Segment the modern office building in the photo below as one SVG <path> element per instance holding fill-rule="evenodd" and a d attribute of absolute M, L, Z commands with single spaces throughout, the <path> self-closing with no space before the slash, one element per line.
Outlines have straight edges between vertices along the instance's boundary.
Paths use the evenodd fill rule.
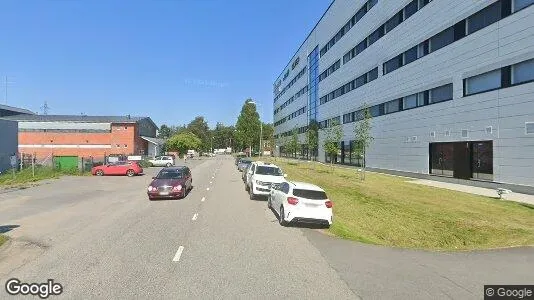
<path fill-rule="evenodd" d="M 439 175 L 462 179 L 487 181 L 534 186 L 534 4 L 534 0 L 466 1 L 462 0 L 334 0 L 274 83 L 274 123 L 278 152 L 284 145 L 283 139 L 297 129 L 303 142 L 307 125 L 314 120 L 320 125 L 318 157 L 322 161 L 330 160 L 322 146 L 326 128 L 339 121 L 344 132 L 340 147 L 341 151 L 331 159 L 341 164 L 358 164 L 359 160 L 353 153 L 354 126 L 361 119 L 363 106 L 370 108 L 373 141 L 367 150 L 366 163 L 368 167 L 384 171 Z"/>

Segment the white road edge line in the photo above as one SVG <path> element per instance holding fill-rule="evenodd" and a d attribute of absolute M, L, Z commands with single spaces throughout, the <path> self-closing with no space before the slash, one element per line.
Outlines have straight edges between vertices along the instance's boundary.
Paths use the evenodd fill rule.
<path fill-rule="evenodd" d="M 201 200 L 201 202 L 204 202 L 205 201 L 205 197 L 204 196 Z"/>
<path fill-rule="evenodd" d="M 173 262 L 178 262 L 180 259 L 182 253 L 184 249 L 184 247 L 182 246 L 180 246 L 177 251 L 173 259 Z"/>
<path fill-rule="evenodd" d="M 192 218 L 193 221 L 197 219 L 198 215 L 198 213 L 195 213 Z"/>
<path fill-rule="evenodd" d="M 205 190 L 208 190 L 209 192 L 209 187 Z"/>

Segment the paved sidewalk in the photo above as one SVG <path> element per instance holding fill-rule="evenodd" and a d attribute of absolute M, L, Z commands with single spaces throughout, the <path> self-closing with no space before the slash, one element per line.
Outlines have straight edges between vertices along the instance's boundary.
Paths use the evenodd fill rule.
<path fill-rule="evenodd" d="M 444 182 L 422 179 L 417 179 L 408 182 L 424 185 L 441 188 L 463 192 L 485 196 L 489 197 L 498 198 L 497 191 L 494 189 L 484 188 Z M 512 190 L 512 193 L 503 195 L 502 199 L 511 201 L 527 203 L 533 205 L 534 205 L 534 196 L 520 193 L 514 193 Z"/>

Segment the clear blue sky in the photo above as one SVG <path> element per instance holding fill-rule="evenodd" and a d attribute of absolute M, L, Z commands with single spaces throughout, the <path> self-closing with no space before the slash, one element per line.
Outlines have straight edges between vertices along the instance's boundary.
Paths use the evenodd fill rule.
<path fill-rule="evenodd" d="M 332 0 L 274 0 L 262 1 L 240 0 L 153 0 L 149 1 L 87 0 L 53 0 L 47 1 L 3 0 L 0 11 L 0 49 L 1 103 L 4 104 L 4 76 L 8 76 L 8 105 L 26 108 L 39 113 L 45 100 L 49 103 L 49 114 L 122 115 L 148 115 L 159 125 L 164 123 L 172 125 L 187 123 L 197 115 L 204 115 L 212 126 L 218 121 L 233 125 L 245 99 L 251 97 L 263 105 L 262 118 L 272 123 L 272 84 L 288 61 L 329 5 Z"/>

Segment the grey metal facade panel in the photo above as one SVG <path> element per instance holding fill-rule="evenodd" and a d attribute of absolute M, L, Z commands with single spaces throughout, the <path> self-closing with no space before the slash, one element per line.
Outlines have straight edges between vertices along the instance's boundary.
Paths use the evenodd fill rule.
<path fill-rule="evenodd" d="M 18 123 L 14 121 L 0 120 L 0 172 L 10 168 L 10 156 L 18 152 Z"/>
<path fill-rule="evenodd" d="M 494 181 L 534 186 L 534 162 L 529 154 L 534 152 L 534 135 L 525 134 L 525 122 L 534 122 L 534 82 L 465 97 L 463 93 L 463 79 L 475 75 L 534 58 L 534 6 L 528 7 L 390 73 L 382 75 L 383 63 L 427 39 L 496 1 L 434 0 L 422 9 L 319 83 L 319 98 L 378 65 L 380 75 L 376 80 L 318 107 L 319 121 L 339 116 L 356 110 L 364 103 L 377 104 L 449 83 L 453 83 L 453 100 L 379 117 L 372 119 L 374 141 L 368 153 L 368 165 L 376 168 L 421 173 L 429 173 L 429 142 L 439 142 L 493 140 L 494 164 Z M 377 6 L 339 41 L 319 60 L 319 72 L 323 71 L 394 14 L 411 1 L 397 1 L 379 0 Z M 303 56 L 317 45 L 322 48 L 364 1 L 336 0 L 303 45 L 296 55 Z M 307 124 L 307 118 L 297 117 L 275 128 L 276 135 Z M 277 115 L 278 119 L 307 104 L 307 97 L 301 97 Z M 353 138 L 354 123 L 343 125 L 345 143 Z M 279 106 L 291 96 L 291 92 L 277 101 L 274 106 Z M 407 143 L 406 137 L 417 136 L 417 143 Z M 468 138 L 462 138 L 461 133 L 464 129 L 468 130 Z M 319 148 L 320 160 L 324 160 L 324 150 Z M 485 129 L 489 126 L 493 127 L 490 135 Z M 294 86 L 304 86 L 304 81 Z M 435 138 L 429 135 L 435 131 Z"/>

